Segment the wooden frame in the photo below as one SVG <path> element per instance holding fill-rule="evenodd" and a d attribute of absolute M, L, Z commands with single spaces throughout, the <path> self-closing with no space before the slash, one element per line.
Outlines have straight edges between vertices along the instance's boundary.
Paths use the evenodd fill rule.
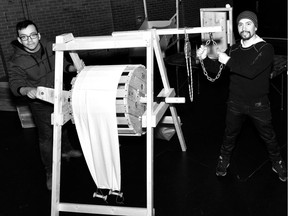
<path fill-rule="evenodd" d="M 170 108 L 171 113 L 181 147 L 182 151 L 186 151 L 186 146 L 176 109 L 172 104 L 185 102 L 180 98 L 172 98 L 176 95 L 174 89 L 170 87 L 159 43 L 159 35 L 170 34 L 198 33 L 211 32 L 218 32 L 222 29 L 219 27 L 190 28 L 184 29 L 168 29 L 158 30 L 154 29 L 147 31 L 115 32 L 110 36 L 83 37 L 74 38 L 72 34 L 61 35 L 56 37 L 56 42 L 53 47 L 55 54 L 55 88 L 51 90 L 44 88 L 39 88 L 37 94 L 38 98 L 54 103 L 54 113 L 52 117 L 53 131 L 54 129 L 53 140 L 53 161 L 52 184 L 51 211 L 51 216 L 58 216 L 61 211 L 69 212 L 99 214 L 114 215 L 129 215 L 133 216 L 137 215 L 150 216 L 154 216 L 153 174 L 154 129 L 165 113 L 166 109 Z M 78 71 L 82 70 L 83 66 L 79 57 L 75 51 L 80 50 L 105 49 L 129 48 L 133 47 L 146 47 L 147 73 L 147 97 L 142 99 L 146 104 L 146 112 L 143 117 L 144 119 L 142 126 L 146 127 L 147 145 L 146 157 L 147 175 L 146 189 L 147 195 L 147 204 L 146 208 L 125 207 L 93 205 L 89 204 L 67 203 L 60 202 L 60 182 L 61 148 L 61 134 L 62 126 L 73 117 L 68 114 L 67 106 L 69 94 L 63 90 L 63 65 L 64 51 L 69 51 L 71 57 Z M 159 96 L 164 97 L 165 101 L 156 104 L 153 98 L 154 90 L 153 86 L 154 68 L 154 53 L 155 53 L 162 81 L 164 87 Z"/>

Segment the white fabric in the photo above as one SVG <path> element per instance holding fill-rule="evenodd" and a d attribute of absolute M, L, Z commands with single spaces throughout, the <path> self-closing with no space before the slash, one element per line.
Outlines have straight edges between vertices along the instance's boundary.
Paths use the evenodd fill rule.
<path fill-rule="evenodd" d="M 85 159 L 93 179 L 97 187 L 101 189 L 110 189 L 120 191 L 121 187 L 120 158 L 118 134 L 116 114 L 116 96 L 118 83 L 122 73 L 127 66 L 124 65 L 108 66 L 86 66 L 78 75 L 72 90 L 72 110 L 77 132 Z"/>

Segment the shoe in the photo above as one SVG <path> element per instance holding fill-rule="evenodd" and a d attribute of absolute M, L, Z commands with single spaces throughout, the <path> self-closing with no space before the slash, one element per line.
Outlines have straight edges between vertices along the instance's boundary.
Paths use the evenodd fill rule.
<path fill-rule="evenodd" d="M 46 185 L 48 190 L 52 190 L 52 173 L 46 173 Z"/>
<path fill-rule="evenodd" d="M 71 158 L 77 158 L 82 157 L 82 155 L 81 151 L 77 150 L 70 150 L 70 151 L 62 153 L 62 158 L 66 159 L 68 162 L 70 159 Z"/>
<path fill-rule="evenodd" d="M 276 173 L 277 173 L 280 180 L 284 182 L 288 181 L 287 180 L 287 170 L 285 164 L 282 160 L 274 162 L 272 164 L 272 170 Z"/>
<path fill-rule="evenodd" d="M 227 168 L 228 168 L 230 164 L 228 159 L 225 159 L 221 156 L 219 156 L 218 163 L 216 169 L 216 175 L 219 176 L 226 176 L 227 172 Z"/>

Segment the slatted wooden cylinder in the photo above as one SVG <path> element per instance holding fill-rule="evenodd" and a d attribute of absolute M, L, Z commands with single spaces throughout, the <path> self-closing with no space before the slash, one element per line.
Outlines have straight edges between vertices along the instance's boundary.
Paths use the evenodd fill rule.
<path fill-rule="evenodd" d="M 145 97 L 146 91 L 146 70 L 144 66 L 140 65 L 128 65 L 123 72 L 119 81 L 117 91 L 116 105 L 116 109 L 118 132 L 119 135 L 140 135 L 143 133 L 142 128 L 142 116 L 146 109 L 146 104 L 140 103 L 140 98 Z"/>
<path fill-rule="evenodd" d="M 146 82 L 146 68 L 142 65 L 113 65 L 112 67 L 108 66 L 103 73 L 108 73 L 117 68 L 118 72 L 121 73 L 117 87 L 116 101 L 115 103 L 116 107 L 116 111 L 118 134 L 120 136 L 141 136 L 145 131 L 142 130 L 142 116 L 146 110 L 146 103 L 140 103 L 141 98 L 146 96 L 147 87 Z M 78 78 L 78 76 L 71 81 L 73 86 Z M 98 69 L 95 65 L 94 71 Z M 101 103 L 105 103 L 105 101 L 101 101 Z M 73 100 L 73 95 L 71 99 Z M 74 123 L 74 120 L 71 121 Z M 70 109 L 72 110 L 72 106 Z"/>

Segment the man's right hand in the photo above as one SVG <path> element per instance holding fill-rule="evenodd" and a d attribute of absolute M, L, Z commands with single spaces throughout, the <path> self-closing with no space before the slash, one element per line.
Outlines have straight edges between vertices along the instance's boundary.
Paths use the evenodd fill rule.
<path fill-rule="evenodd" d="M 201 60 L 203 60 L 207 57 L 208 49 L 206 46 L 202 45 L 200 47 L 196 52 L 197 59 L 198 58 Z"/>
<path fill-rule="evenodd" d="M 29 87 L 23 87 L 20 89 L 20 93 L 23 95 L 26 95 L 27 96 L 31 99 L 36 99 L 37 88 Z"/>

